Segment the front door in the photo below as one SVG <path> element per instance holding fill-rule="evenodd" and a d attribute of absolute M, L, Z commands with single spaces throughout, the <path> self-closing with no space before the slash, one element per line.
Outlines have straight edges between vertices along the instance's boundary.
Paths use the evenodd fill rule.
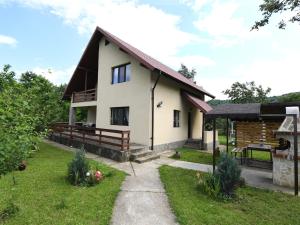
<path fill-rule="evenodd" d="M 192 113 L 190 112 L 188 112 L 188 139 L 192 138 L 192 133 L 191 129 L 192 125 L 191 127 L 192 116 Z"/>

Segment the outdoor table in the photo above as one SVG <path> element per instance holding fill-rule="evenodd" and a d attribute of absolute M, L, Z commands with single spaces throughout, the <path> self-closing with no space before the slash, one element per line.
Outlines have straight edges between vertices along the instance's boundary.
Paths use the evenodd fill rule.
<path fill-rule="evenodd" d="M 249 144 L 247 147 L 247 152 L 246 154 L 248 159 L 248 151 L 251 150 L 251 160 L 252 158 L 252 150 L 262 151 L 269 152 L 270 152 L 270 162 L 272 162 L 272 154 L 271 149 L 272 151 L 272 147 L 271 145 L 259 144 Z"/>

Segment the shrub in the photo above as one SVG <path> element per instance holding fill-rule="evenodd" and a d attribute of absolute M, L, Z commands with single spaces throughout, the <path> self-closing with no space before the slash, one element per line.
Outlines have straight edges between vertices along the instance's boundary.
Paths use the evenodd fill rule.
<path fill-rule="evenodd" d="M 238 187 L 241 179 L 240 177 L 241 171 L 236 161 L 226 153 L 222 153 L 218 162 L 216 171 L 215 172 L 215 176 L 218 177 L 218 178 L 220 182 L 220 186 L 222 194 L 226 197 L 230 197 L 234 196 L 235 191 Z"/>
<path fill-rule="evenodd" d="M 89 164 L 85 157 L 85 152 L 83 148 L 83 146 L 80 150 L 76 151 L 74 158 L 68 166 L 68 179 L 71 184 L 76 185 L 82 185 L 86 184 L 86 178 L 90 168 Z"/>
<path fill-rule="evenodd" d="M 218 177 L 211 173 L 197 173 L 198 183 L 200 189 L 205 193 L 214 198 L 218 198 L 220 194 L 220 182 Z"/>

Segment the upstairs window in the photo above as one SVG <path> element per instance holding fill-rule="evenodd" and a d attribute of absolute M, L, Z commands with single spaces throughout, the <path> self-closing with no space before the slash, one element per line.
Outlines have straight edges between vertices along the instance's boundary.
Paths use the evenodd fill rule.
<path fill-rule="evenodd" d="M 131 77 L 131 64 L 129 63 L 127 64 L 125 64 L 118 66 L 112 68 L 112 84 L 120 83 L 129 81 Z"/>
<path fill-rule="evenodd" d="M 174 118 L 173 123 L 173 127 L 179 127 L 180 113 L 180 111 L 176 110 L 174 110 L 173 115 Z"/>
<path fill-rule="evenodd" d="M 114 107 L 112 108 L 111 109 L 111 125 L 119 125 L 128 126 L 129 122 L 129 107 Z"/>

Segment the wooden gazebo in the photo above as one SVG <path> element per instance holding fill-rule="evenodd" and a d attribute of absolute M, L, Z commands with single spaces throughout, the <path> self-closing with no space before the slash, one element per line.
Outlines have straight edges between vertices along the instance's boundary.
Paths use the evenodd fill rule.
<path fill-rule="evenodd" d="M 206 119 L 212 120 L 213 124 L 213 169 L 214 171 L 216 162 L 215 158 L 216 148 L 216 118 L 222 118 L 226 119 L 227 129 L 226 128 L 227 139 L 226 150 L 228 153 L 229 145 L 229 121 L 235 121 L 235 143 L 236 147 L 244 147 L 250 144 L 261 143 L 271 145 L 273 149 L 279 145 L 279 141 L 275 138 L 274 131 L 278 129 L 286 116 L 292 116 L 294 119 L 294 139 L 296 144 L 294 146 L 294 165 L 295 195 L 298 195 L 298 158 L 297 115 L 287 115 L 285 109 L 289 106 L 300 106 L 300 102 L 292 102 L 288 103 L 276 103 L 262 104 L 258 103 L 240 104 L 224 104 L 216 106 L 211 111 L 206 114 Z"/>

